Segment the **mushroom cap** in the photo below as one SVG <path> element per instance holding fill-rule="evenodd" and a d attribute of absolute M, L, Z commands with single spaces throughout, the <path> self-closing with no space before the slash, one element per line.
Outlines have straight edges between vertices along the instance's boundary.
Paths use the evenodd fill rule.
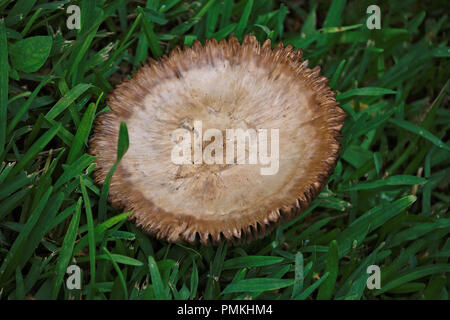
<path fill-rule="evenodd" d="M 319 193 L 334 169 L 340 148 L 340 133 L 345 115 L 335 99 L 335 94 L 327 84 L 328 78 L 319 75 L 320 68 L 309 69 L 306 61 L 301 60 L 302 52 L 281 44 L 273 50 L 269 39 L 262 46 L 253 35 L 247 35 L 241 45 L 234 36 L 228 40 L 207 40 L 203 47 L 197 40 L 191 48 L 176 48 L 169 55 L 143 66 L 129 79 L 117 86 L 109 96 L 108 104 L 111 110 L 98 116 L 90 143 L 91 152 L 96 158 L 95 182 L 102 184 L 115 161 L 120 123 L 126 121 L 131 145 L 117 167 L 110 184 L 109 199 L 112 205 L 131 212 L 131 218 L 145 231 L 169 242 L 186 242 L 217 243 L 225 239 L 235 242 L 262 237 L 283 221 L 291 220 L 308 206 Z M 276 174 L 261 175 L 262 164 L 174 164 L 170 157 L 174 146 L 172 134 L 177 128 L 191 128 L 196 120 L 202 120 L 203 131 L 214 128 L 224 132 L 229 128 L 279 130 L 279 167 Z"/>

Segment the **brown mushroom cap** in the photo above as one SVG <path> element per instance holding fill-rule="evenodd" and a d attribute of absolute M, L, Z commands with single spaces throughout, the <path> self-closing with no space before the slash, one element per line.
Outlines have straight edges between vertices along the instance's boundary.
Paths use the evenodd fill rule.
<path fill-rule="evenodd" d="M 292 219 L 309 205 L 319 193 L 334 169 L 340 148 L 339 141 L 344 115 L 327 84 L 327 78 L 319 75 L 320 68 L 309 69 L 306 61 L 301 61 L 302 52 L 281 44 L 272 51 L 269 39 L 261 46 L 254 36 L 246 36 L 241 46 L 236 38 L 221 41 L 207 40 L 204 47 L 197 41 L 192 48 L 174 49 L 169 56 L 144 66 L 129 80 L 124 81 L 109 96 L 110 111 L 99 116 L 90 142 L 92 154 L 97 157 L 95 176 L 96 182 L 102 184 L 116 158 L 117 142 L 120 123 L 125 120 L 129 131 L 130 147 L 117 168 L 110 185 L 110 200 L 113 205 L 131 211 L 137 225 L 159 238 L 173 242 L 180 241 L 210 243 L 224 239 L 232 240 L 249 239 L 263 236 L 281 221 Z M 252 128 L 279 129 L 279 171 L 273 175 L 260 175 L 260 164 L 211 165 L 201 164 L 173 164 L 170 153 L 174 145 L 170 134 L 179 127 L 191 127 L 194 120 L 202 120 L 203 129 Z"/>

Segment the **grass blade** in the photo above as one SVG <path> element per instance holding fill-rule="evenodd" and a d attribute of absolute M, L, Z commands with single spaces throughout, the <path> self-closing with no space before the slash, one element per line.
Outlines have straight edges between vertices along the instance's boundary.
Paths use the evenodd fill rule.
<path fill-rule="evenodd" d="M 245 279 L 230 283 L 222 292 L 222 294 L 234 293 L 241 292 L 262 292 L 274 290 L 290 286 L 294 284 L 294 279 L 282 279 L 260 278 L 254 278 L 252 279 Z"/>
<path fill-rule="evenodd" d="M 302 292 L 294 299 L 296 300 L 304 300 L 308 297 L 328 278 L 329 274 L 327 271 L 319 280 L 316 281 Z"/>
<path fill-rule="evenodd" d="M 31 161 L 35 159 L 36 155 L 52 140 L 61 128 L 61 123 L 57 123 L 56 125 L 51 128 L 34 143 L 29 149 L 18 163 L 14 167 L 10 172 L 9 177 L 13 177 L 21 170 Z"/>
<path fill-rule="evenodd" d="M 222 269 L 224 270 L 229 269 L 237 269 L 254 267 L 258 267 L 271 265 L 279 263 L 283 261 L 284 259 L 280 257 L 266 256 L 244 256 L 246 257 L 241 257 L 230 259 L 224 262 Z"/>
<path fill-rule="evenodd" d="M 77 203 L 77 206 L 74 215 L 73 215 L 62 244 L 57 263 L 55 269 L 55 276 L 52 284 L 52 288 L 51 293 L 52 299 L 57 299 L 63 280 L 65 274 L 68 266 L 72 258 L 73 254 L 73 250 L 78 232 L 78 228 L 80 219 L 82 198 L 80 197 Z"/>
<path fill-rule="evenodd" d="M 7 116 L 8 96 L 9 75 L 8 70 L 9 70 L 8 57 L 8 50 L 6 34 L 6 29 L 3 17 L 0 21 L 0 155 L 3 153 L 6 141 Z"/>
<path fill-rule="evenodd" d="M 365 87 L 367 88 L 362 88 L 352 89 L 340 94 L 336 95 L 336 100 L 340 101 L 346 99 L 357 96 L 380 96 L 388 94 L 394 94 L 397 92 L 392 90 L 383 88 L 371 87 Z"/>
<path fill-rule="evenodd" d="M 92 126 L 99 101 L 96 103 L 91 103 L 88 107 L 83 117 L 73 140 L 72 145 L 69 152 L 67 160 L 67 164 L 71 164 L 74 160 L 78 158 L 83 147 L 85 145 L 91 131 Z"/>
<path fill-rule="evenodd" d="M 254 0 L 248 0 L 245 7 L 238 24 L 235 33 L 236 38 L 241 41 L 243 38 L 244 33 L 246 26 L 247 28 L 248 20 L 249 19 L 252 9 Z"/>
<path fill-rule="evenodd" d="M 85 206 L 88 229 L 89 254 L 90 270 L 90 278 L 91 276 L 89 291 L 88 295 L 88 299 L 91 299 L 93 296 L 93 291 L 95 287 L 96 267 L 96 246 L 94 224 L 91 206 L 89 196 L 88 196 L 83 177 L 81 175 L 80 180 L 80 185 L 83 197 L 84 204 Z"/>
<path fill-rule="evenodd" d="M 109 259 L 112 263 L 114 268 L 118 275 L 121 283 L 125 299 L 128 299 L 128 290 L 125 279 L 121 270 L 116 261 L 114 257 L 106 248 L 107 247 L 103 247 L 103 251 L 105 252 Z"/>
<path fill-rule="evenodd" d="M 429 265 L 417 267 L 415 269 L 407 271 L 390 282 L 386 284 L 382 284 L 382 288 L 378 290 L 373 294 L 376 296 L 395 288 L 401 285 L 424 277 L 428 275 L 446 272 L 450 272 L 450 266 L 446 264 L 439 264 L 435 265 Z"/>
<path fill-rule="evenodd" d="M 399 127 L 409 131 L 418 135 L 426 139 L 438 147 L 444 149 L 448 151 L 450 151 L 450 147 L 426 129 L 407 121 L 400 119 L 390 119 L 389 121 Z"/>
<path fill-rule="evenodd" d="M 72 103 L 90 88 L 93 87 L 91 84 L 79 83 L 68 92 L 49 110 L 45 116 L 46 119 L 51 120 L 55 119 L 59 115 L 65 111 Z"/>
<path fill-rule="evenodd" d="M 166 291 L 157 265 L 154 258 L 151 256 L 149 256 L 148 259 L 149 268 L 153 287 L 155 296 L 156 299 L 161 300 L 167 299 Z"/>
<path fill-rule="evenodd" d="M 109 185 L 112 177 L 117 167 L 119 162 L 128 149 L 129 145 L 129 140 L 127 127 L 125 122 L 122 122 L 120 126 L 118 142 L 117 149 L 117 156 L 116 161 L 108 173 L 102 186 L 99 203 L 99 220 L 101 221 L 105 220 L 106 216 L 107 206 L 107 198 L 109 191 Z"/>
<path fill-rule="evenodd" d="M 34 210 L 27 221 L 8 252 L 0 268 L 0 285 L 14 272 L 19 263 L 26 245 L 29 237 L 33 228 L 38 221 L 47 203 L 49 197 L 53 189 L 51 186 L 45 193 L 40 201 L 38 205 Z"/>
<path fill-rule="evenodd" d="M 329 274 L 326 280 L 322 284 L 319 289 L 317 299 L 320 300 L 327 300 L 331 299 L 335 287 L 338 274 L 339 266 L 339 262 L 338 245 L 336 240 L 333 240 L 329 245 L 327 261 L 325 272 Z"/>

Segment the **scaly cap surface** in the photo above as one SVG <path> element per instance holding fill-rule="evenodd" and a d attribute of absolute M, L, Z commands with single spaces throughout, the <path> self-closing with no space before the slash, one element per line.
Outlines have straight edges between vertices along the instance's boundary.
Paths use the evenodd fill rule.
<path fill-rule="evenodd" d="M 131 211 L 137 225 L 159 238 L 174 242 L 178 241 L 216 243 L 224 239 L 236 241 L 262 237 L 282 221 L 290 220 L 307 207 L 319 193 L 334 169 L 340 148 L 340 133 L 345 115 L 335 100 L 335 95 L 327 84 L 328 78 L 319 75 L 320 68 L 309 69 L 306 61 L 301 61 L 302 53 L 291 46 L 271 48 L 270 39 L 261 44 L 250 34 L 240 44 L 236 38 L 221 41 L 207 40 L 204 46 L 196 41 L 192 48 L 174 49 L 169 56 L 142 66 L 132 78 L 123 82 L 110 94 L 108 104 L 112 110 L 97 117 L 94 133 L 90 141 L 91 152 L 96 158 L 95 182 L 102 184 L 115 160 L 120 122 L 125 121 L 129 130 L 130 146 L 111 179 L 109 199 L 113 205 Z M 170 154 L 174 144 L 171 140 L 172 131 L 181 127 L 191 128 L 194 120 L 203 120 L 203 129 L 250 128 L 279 129 L 280 151 L 279 170 L 276 175 L 260 175 L 260 165 L 177 165 L 171 162 Z"/>

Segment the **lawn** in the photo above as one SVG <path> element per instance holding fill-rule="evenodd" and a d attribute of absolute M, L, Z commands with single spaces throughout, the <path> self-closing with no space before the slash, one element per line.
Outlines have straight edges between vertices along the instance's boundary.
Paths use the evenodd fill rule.
<path fill-rule="evenodd" d="M 448 299 L 450 284 L 450 218 L 449 211 L 450 152 L 449 135 L 450 123 L 449 96 L 450 86 L 449 7 L 447 1 L 314 1 L 204 0 L 78 1 L 0 0 L 0 299 L 353 299 Z M 260 42 L 270 38 L 274 47 L 280 42 L 302 49 L 310 67 L 320 66 L 346 115 L 340 156 L 335 170 L 322 192 L 306 210 L 262 239 L 239 245 L 224 242 L 217 246 L 192 245 L 160 241 L 144 233 L 126 218 L 131 214 L 111 207 L 107 200 L 108 184 L 99 187 L 94 181 L 95 158 L 89 154 L 89 139 L 97 115 L 108 110 L 107 98 L 110 91 L 149 58 L 157 60 L 177 46 L 191 46 L 195 40 L 222 39 L 233 35 L 241 41 L 246 34 L 254 34 Z M 381 28 L 368 30 L 366 20 L 372 16 L 365 11 L 372 3 L 380 7 Z M 372 265 L 379 267 L 382 282 L 379 288 L 367 287 Z M 70 286 L 70 265 L 78 266 L 81 272 L 80 288 Z M 81 28 L 76 30 L 76 9 L 67 11 L 70 5 L 77 5 L 81 13 Z M 126 147 L 127 139 L 124 126 L 120 143 Z"/>

